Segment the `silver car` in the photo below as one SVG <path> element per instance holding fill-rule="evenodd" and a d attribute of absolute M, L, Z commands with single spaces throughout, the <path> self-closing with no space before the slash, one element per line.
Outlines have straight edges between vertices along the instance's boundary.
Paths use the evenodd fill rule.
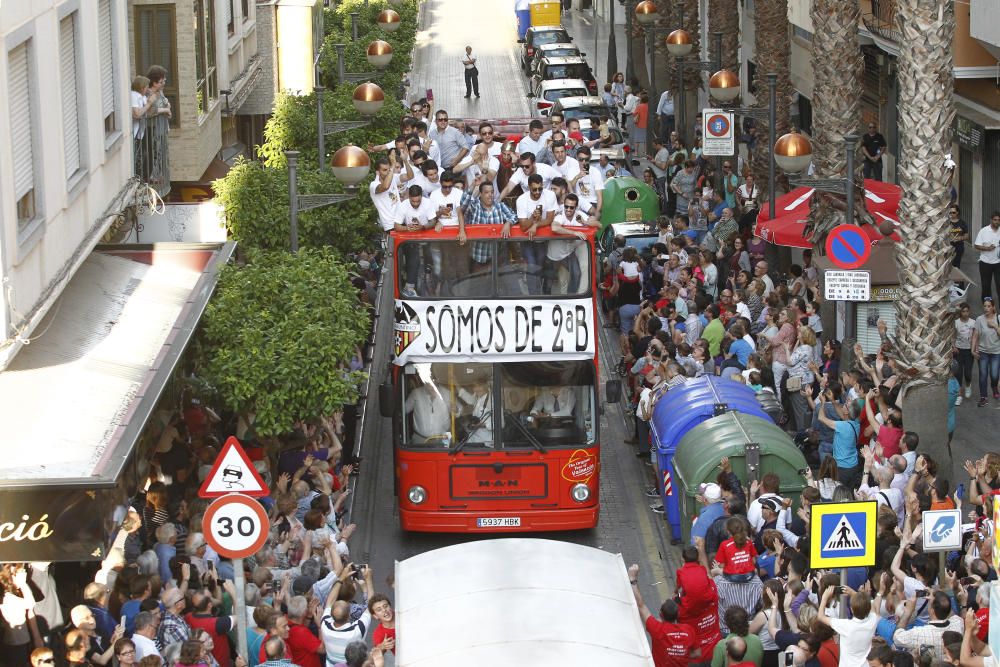
<path fill-rule="evenodd" d="M 539 45 L 535 50 L 535 54 L 530 63 L 529 70 L 529 74 L 534 75 L 537 71 L 538 65 L 542 58 L 549 57 L 560 57 L 575 56 L 584 57 L 587 55 L 581 52 L 575 44 L 569 43 L 554 43 Z"/>
<path fill-rule="evenodd" d="M 586 95 L 586 83 L 580 79 L 555 79 L 539 82 L 528 96 L 532 101 L 532 116 L 541 117 L 547 116 L 556 101 L 566 97 Z"/>

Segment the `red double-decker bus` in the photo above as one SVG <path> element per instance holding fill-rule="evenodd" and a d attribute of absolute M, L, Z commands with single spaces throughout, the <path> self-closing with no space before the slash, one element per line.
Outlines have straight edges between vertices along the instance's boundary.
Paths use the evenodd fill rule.
<path fill-rule="evenodd" d="M 466 226 L 468 241 L 460 245 L 456 229 L 391 233 L 394 258 L 394 365 L 381 394 L 384 415 L 392 417 L 395 479 L 402 529 L 431 532 L 477 532 L 568 530 L 594 527 L 598 521 L 600 468 L 597 334 L 593 230 L 586 230 L 586 240 L 554 235 L 545 227 L 531 241 L 515 227 L 510 238 L 502 238 L 500 225 Z M 617 401 L 620 389 L 615 381 L 608 386 L 608 401 Z"/>

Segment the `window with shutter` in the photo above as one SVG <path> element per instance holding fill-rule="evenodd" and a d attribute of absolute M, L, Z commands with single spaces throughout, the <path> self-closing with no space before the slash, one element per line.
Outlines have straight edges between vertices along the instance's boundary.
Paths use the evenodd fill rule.
<path fill-rule="evenodd" d="M 19 230 L 36 217 L 34 172 L 34 156 L 32 118 L 32 101 L 30 88 L 32 77 L 30 58 L 31 43 L 29 39 L 8 52 L 8 81 L 11 137 L 12 141 L 14 189 Z"/>
<path fill-rule="evenodd" d="M 99 0 L 98 11 L 98 25 L 99 63 L 101 79 L 101 106 L 106 135 L 115 132 L 118 127 L 115 110 L 115 78 L 113 33 L 111 0 Z"/>
<path fill-rule="evenodd" d="M 61 85 L 63 100 L 63 121 L 66 179 L 72 178 L 81 167 L 78 78 L 77 74 L 76 11 L 63 18 L 59 25 Z"/>
<path fill-rule="evenodd" d="M 880 318 L 886 322 L 888 332 L 891 336 L 895 332 L 896 322 L 895 301 L 881 301 L 879 302 L 859 302 L 856 306 L 856 322 L 857 340 L 861 345 L 865 354 L 876 354 L 881 346 L 881 338 L 877 328 L 877 323 Z"/>
<path fill-rule="evenodd" d="M 225 16 L 227 28 L 227 34 L 231 36 L 235 34 L 235 24 L 233 6 L 234 0 L 224 0 Z"/>

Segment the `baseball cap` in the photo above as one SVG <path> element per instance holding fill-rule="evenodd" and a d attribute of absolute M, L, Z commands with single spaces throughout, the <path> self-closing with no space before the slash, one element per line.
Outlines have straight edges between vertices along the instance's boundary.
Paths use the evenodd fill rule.
<path fill-rule="evenodd" d="M 766 507 L 767 508 L 774 512 L 779 512 L 779 503 L 775 500 L 771 498 L 765 498 L 761 500 L 761 504 L 762 508 Z"/>
<path fill-rule="evenodd" d="M 704 484 L 704 483 L 699 486 L 700 494 L 705 498 L 708 503 L 715 503 L 720 502 L 722 498 L 721 493 L 721 489 L 718 484 L 710 483 Z"/>
<path fill-rule="evenodd" d="M 300 575 L 293 580 L 292 589 L 296 595 L 304 595 L 311 590 L 313 586 L 316 582 L 316 578 L 306 575 Z"/>

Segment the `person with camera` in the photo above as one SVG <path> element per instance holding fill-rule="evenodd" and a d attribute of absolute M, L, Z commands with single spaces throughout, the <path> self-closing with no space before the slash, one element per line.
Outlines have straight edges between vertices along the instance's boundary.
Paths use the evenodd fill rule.
<path fill-rule="evenodd" d="M 339 574 L 328 595 L 323 606 L 326 611 L 320 621 L 320 637 L 325 645 L 327 664 L 334 664 L 345 661 L 345 649 L 351 642 L 364 639 L 371 624 L 371 611 L 366 608 L 358 620 L 352 619 L 350 613 L 350 603 L 339 599 L 340 590 L 348 580 L 360 573 L 366 587 L 370 591 L 374 589 L 372 584 L 373 572 L 366 564 L 356 571 L 354 564 L 347 564 Z"/>

